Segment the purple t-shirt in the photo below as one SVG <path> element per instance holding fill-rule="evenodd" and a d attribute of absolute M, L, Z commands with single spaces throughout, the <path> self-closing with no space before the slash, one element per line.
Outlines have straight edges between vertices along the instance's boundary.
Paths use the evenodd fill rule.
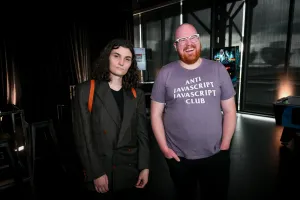
<path fill-rule="evenodd" d="M 182 67 L 178 61 L 170 63 L 162 67 L 154 83 L 152 91 L 151 99 L 157 102 L 165 103 L 165 110 L 163 115 L 163 119 L 167 142 L 168 146 L 179 156 L 189 159 L 198 159 L 208 157 L 218 152 L 220 149 L 222 134 L 222 125 L 221 100 L 227 100 L 235 95 L 235 91 L 232 82 L 228 73 L 224 66 L 221 63 L 201 58 L 203 59 L 199 67 L 193 70 L 188 70 Z"/>

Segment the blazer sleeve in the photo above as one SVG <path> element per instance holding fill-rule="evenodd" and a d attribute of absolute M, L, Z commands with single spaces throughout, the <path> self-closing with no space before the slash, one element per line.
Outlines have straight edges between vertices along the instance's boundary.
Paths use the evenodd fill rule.
<path fill-rule="evenodd" d="M 139 90 L 140 95 L 138 95 L 137 115 L 137 121 L 138 121 L 137 125 L 138 149 L 138 166 L 139 170 L 148 169 L 149 169 L 150 150 L 149 149 L 149 139 L 147 125 L 146 109 L 144 92 L 141 90 Z"/>
<path fill-rule="evenodd" d="M 85 176 L 86 181 L 91 181 L 105 174 L 105 172 L 101 162 L 98 157 L 93 142 L 91 123 L 91 115 L 88 110 L 87 105 L 88 98 L 89 92 L 89 85 L 88 84 L 84 85 L 80 85 L 76 86 L 75 97 L 74 96 L 73 109 L 74 114 L 73 117 L 73 129 L 77 151 L 82 165 L 84 169 L 86 178 Z"/>

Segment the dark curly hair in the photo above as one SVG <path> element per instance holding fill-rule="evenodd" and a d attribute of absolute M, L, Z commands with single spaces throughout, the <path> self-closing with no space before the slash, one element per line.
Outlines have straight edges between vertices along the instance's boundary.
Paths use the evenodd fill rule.
<path fill-rule="evenodd" d="M 137 63 L 133 45 L 132 44 L 129 40 L 121 39 L 114 39 L 108 43 L 102 51 L 100 55 L 100 56 L 95 64 L 94 69 L 92 73 L 92 78 L 98 80 L 110 82 L 109 58 L 110 54 L 113 49 L 117 49 L 120 47 L 128 48 L 131 51 L 132 55 L 132 62 L 130 68 L 129 68 L 127 73 L 123 76 L 122 81 L 122 86 L 126 89 L 137 88 L 139 85 L 139 79 Z"/>

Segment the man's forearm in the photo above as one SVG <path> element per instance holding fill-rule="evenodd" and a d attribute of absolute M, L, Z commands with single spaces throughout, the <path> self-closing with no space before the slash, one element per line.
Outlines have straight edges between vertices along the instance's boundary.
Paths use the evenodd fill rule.
<path fill-rule="evenodd" d="M 229 113 L 224 113 L 223 128 L 223 133 L 222 137 L 221 150 L 225 150 L 229 149 L 231 141 L 232 138 L 235 130 L 236 124 L 236 112 L 227 112 Z"/>
<path fill-rule="evenodd" d="M 163 152 L 167 150 L 168 148 L 165 135 L 164 127 L 163 123 L 162 116 L 151 116 L 152 129 L 154 133 L 156 139 L 160 148 Z"/>

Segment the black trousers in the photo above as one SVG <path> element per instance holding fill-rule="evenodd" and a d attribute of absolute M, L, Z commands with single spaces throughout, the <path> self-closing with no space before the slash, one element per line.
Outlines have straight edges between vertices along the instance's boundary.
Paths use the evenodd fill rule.
<path fill-rule="evenodd" d="M 126 199 L 135 200 L 140 200 L 145 198 L 143 194 L 144 193 L 144 189 L 134 188 L 126 190 L 112 193 L 113 192 L 109 191 L 106 193 L 99 193 L 95 191 L 88 191 L 88 194 L 86 199 L 95 200 L 122 200 Z"/>
<path fill-rule="evenodd" d="M 181 157 L 179 163 L 174 159 L 167 159 L 167 163 L 169 167 L 170 174 L 174 184 L 178 198 L 178 200 L 191 200 L 195 199 L 199 196 L 198 189 L 198 184 L 200 187 L 200 200 L 211 200 L 215 199 L 222 200 L 226 200 L 227 198 L 229 183 L 230 159 L 229 151 L 221 151 L 216 154 L 210 157 L 202 159 L 190 160 Z"/>

